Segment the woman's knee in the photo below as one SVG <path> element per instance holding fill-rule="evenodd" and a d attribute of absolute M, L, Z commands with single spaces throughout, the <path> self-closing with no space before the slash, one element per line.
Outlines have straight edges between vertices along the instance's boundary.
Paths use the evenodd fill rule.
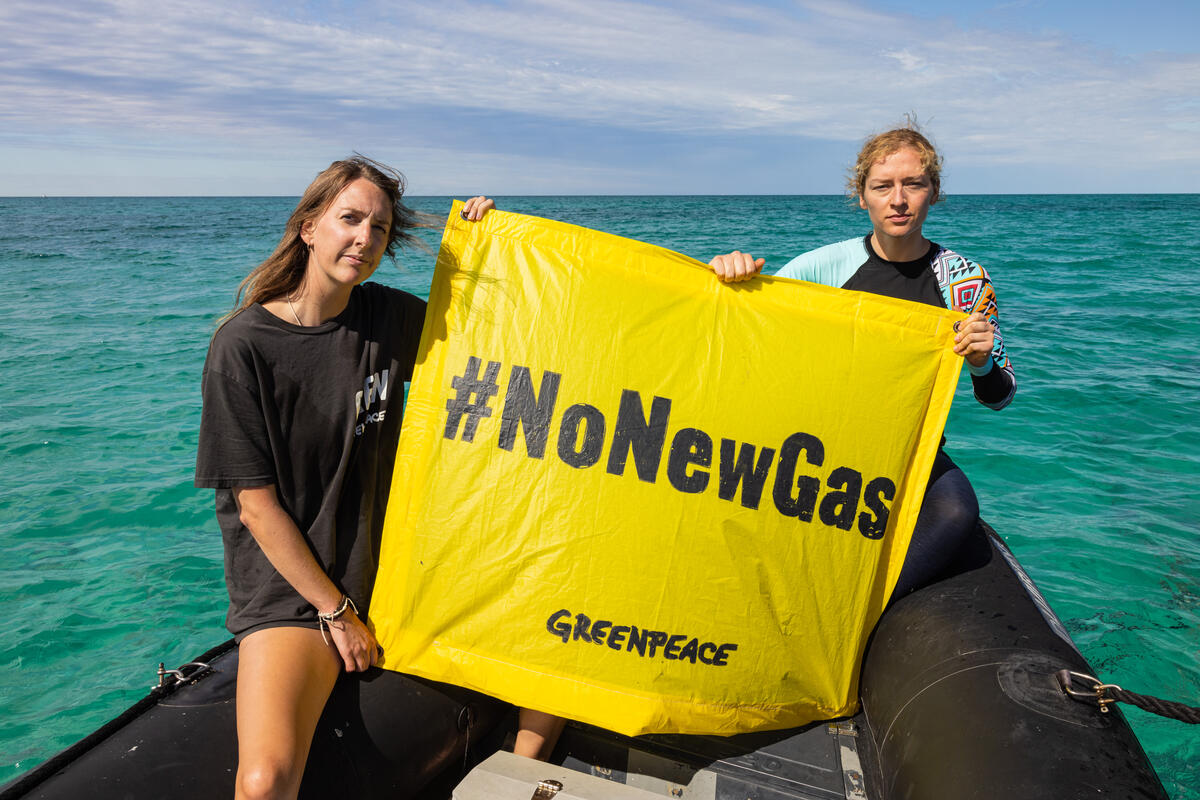
<path fill-rule="evenodd" d="M 238 675 L 236 707 L 239 759 L 238 798 L 294 798 L 297 793 L 314 731 L 323 708 L 339 672 L 339 665 L 316 630 L 280 627 L 255 632 L 242 640 Z"/>
<path fill-rule="evenodd" d="M 969 530 L 973 528 L 978 517 L 979 511 L 978 499 L 969 481 L 961 469 L 955 467 L 940 475 L 928 485 L 920 515 L 938 520 L 940 524 L 952 530 Z"/>
<path fill-rule="evenodd" d="M 269 758 L 242 760 L 239 764 L 236 785 L 236 800 L 275 800 L 279 798 L 295 798 L 298 793 L 303 766 L 291 763 L 287 759 Z"/>
<path fill-rule="evenodd" d="M 969 482 L 964 475 L 960 484 L 956 488 L 949 504 L 949 512 L 957 528 L 968 532 L 974 528 L 979 515 L 979 506 L 977 498 Z"/>

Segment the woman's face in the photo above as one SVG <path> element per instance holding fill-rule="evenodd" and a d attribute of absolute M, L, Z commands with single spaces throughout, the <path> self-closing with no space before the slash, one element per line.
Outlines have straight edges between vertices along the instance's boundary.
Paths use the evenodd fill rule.
<path fill-rule="evenodd" d="M 876 235 L 893 239 L 903 239 L 914 236 L 921 237 L 922 226 L 932 201 L 932 182 L 922 165 L 919 153 L 912 148 L 902 148 L 871 166 L 859 197 L 860 206 L 867 210 Z"/>
<path fill-rule="evenodd" d="M 377 268 L 387 244 L 392 218 L 392 208 L 386 193 L 369 180 L 359 178 L 348 184 L 316 221 L 305 222 L 301 229 L 301 239 L 311 247 L 305 280 L 318 280 L 328 288 L 351 287 L 365 281 Z"/>

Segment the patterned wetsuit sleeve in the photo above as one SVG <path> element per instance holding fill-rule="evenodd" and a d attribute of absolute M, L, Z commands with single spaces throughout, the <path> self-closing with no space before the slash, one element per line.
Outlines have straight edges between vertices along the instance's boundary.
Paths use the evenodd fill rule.
<path fill-rule="evenodd" d="M 985 316 L 993 329 L 994 343 L 990 359 L 981 368 L 968 365 L 977 401 L 997 411 L 1009 404 L 1015 394 L 1017 384 L 1014 371 L 1006 349 L 1000 326 L 995 292 L 988 273 L 981 265 L 943 248 L 935 256 L 933 267 L 948 307 L 968 314 L 978 312 Z"/>

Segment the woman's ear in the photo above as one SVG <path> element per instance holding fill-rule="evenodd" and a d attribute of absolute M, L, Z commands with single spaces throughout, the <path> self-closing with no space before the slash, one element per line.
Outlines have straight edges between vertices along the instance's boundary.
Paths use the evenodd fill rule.
<path fill-rule="evenodd" d="M 312 242 L 312 234 L 314 227 L 313 220 L 306 220 L 301 224 L 300 231 L 300 238 L 305 244 L 311 246 Z"/>

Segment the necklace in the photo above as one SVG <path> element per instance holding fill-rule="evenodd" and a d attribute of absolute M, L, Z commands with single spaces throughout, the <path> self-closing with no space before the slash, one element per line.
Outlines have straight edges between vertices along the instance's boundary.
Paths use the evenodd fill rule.
<path fill-rule="evenodd" d="M 292 299 L 289 292 L 286 297 L 289 307 L 292 312 L 297 324 L 301 327 L 305 327 L 304 323 L 300 319 L 292 302 Z"/>

